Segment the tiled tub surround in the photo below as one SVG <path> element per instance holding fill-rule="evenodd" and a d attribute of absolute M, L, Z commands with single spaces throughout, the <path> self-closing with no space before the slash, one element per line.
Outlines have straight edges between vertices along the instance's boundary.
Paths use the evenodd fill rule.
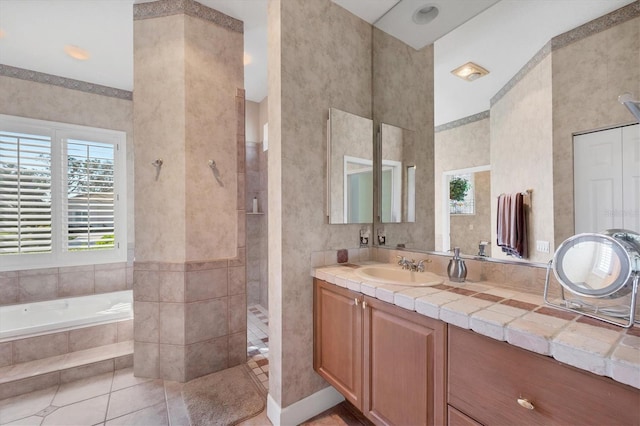
<path fill-rule="evenodd" d="M 537 294 L 516 290 L 511 287 L 505 287 L 504 283 L 519 280 L 517 275 L 507 273 L 500 284 L 487 280 L 459 284 L 449 282 L 445 275 L 443 284 L 429 287 L 410 287 L 384 284 L 363 280 L 356 275 L 353 267 L 337 265 L 312 268 L 312 276 L 341 287 L 347 288 L 421 314 L 526 349 L 536 353 L 551 356 L 559 361 L 602 376 L 607 376 L 620 382 L 640 389 L 640 327 L 625 329 L 575 314 L 551 308 L 545 305 L 541 291 Z M 432 269 L 437 267 L 440 258 L 448 260 L 446 256 L 430 256 Z M 507 267 L 512 265 L 494 264 L 498 267 Z M 479 271 L 471 271 L 472 276 Z M 369 264 L 379 262 L 363 262 Z"/>
<path fill-rule="evenodd" d="M 133 320 L 125 320 L 109 324 L 87 327 L 0 343 L 0 399 L 6 398 L 46 388 L 51 386 L 133 366 Z"/>
<path fill-rule="evenodd" d="M 61 298 L 103 293 L 132 289 L 133 283 L 133 265 L 126 262 L 104 264 L 10 271 L 0 273 L 0 305 L 4 305 L 56 299 Z"/>
<path fill-rule="evenodd" d="M 6 339 L 0 343 L 0 368 L 41 359 L 63 355 L 69 353 L 111 344 L 126 342 L 133 340 L 133 318 L 100 325 L 81 327 L 63 331 L 45 334 L 24 338 Z"/>

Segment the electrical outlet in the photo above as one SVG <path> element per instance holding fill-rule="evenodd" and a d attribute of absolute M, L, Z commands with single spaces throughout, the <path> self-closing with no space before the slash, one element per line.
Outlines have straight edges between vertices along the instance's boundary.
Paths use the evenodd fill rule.
<path fill-rule="evenodd" d="M 536 241 L 536 248 L 537 252 L 544 253 L 549 253 L 550 251 L 550 245 L 549 241 Z"/>

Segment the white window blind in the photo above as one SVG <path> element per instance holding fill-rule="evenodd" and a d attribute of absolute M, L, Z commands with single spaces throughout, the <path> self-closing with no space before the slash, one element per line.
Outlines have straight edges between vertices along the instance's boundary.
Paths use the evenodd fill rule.
<path fill-rule="evenodd" d="M 0 270 L 24 269 L 126 261 L 126 207 L 125 134 L 122 132 L 12 117 L 0 115 Z"/>
<path fill-rule="evenodd" d="M 94 142 L 70 139 L 66 141 L 66 176 L 67 198 L 66 202 L 67 212 L 67 245 L 70 250 L 84 250 L 105 249 L 114 248 L 114 219 L 115 211 L 114 186 L 114 156 L 115 150 L 113 145 Z"/>
<path fill-rule="evenodd" d="M 0 131 L 0 254 L 18 254 L 44 252 L 51 252 L 52 211 L 51 192 L 51 137 Z"/>

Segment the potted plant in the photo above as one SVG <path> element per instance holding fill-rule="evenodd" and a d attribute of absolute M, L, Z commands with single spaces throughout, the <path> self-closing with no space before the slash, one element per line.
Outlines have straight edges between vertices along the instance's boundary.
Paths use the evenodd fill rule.
<path fill-rule="evenodd" d="M 470 185 L 468 180 L 464 178 L 455 176 L 450 181 L 450 203 L 454 206 L 456 214 L 458 212 L 466 196 L 469 189 Z"/>

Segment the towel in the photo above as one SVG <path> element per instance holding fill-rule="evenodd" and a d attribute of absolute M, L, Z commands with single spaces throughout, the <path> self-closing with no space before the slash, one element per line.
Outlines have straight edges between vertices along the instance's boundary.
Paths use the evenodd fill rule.
<path fill-rule="evenodd" d="M 526 207 L 522 193 L 516 193 L 514 194 L 501 194 L 498 198 L 497 221 L 497 245 L 501 247 L 503 252 L 515 257 L 524 258 L 528 258 L 527 226 Z"/>

